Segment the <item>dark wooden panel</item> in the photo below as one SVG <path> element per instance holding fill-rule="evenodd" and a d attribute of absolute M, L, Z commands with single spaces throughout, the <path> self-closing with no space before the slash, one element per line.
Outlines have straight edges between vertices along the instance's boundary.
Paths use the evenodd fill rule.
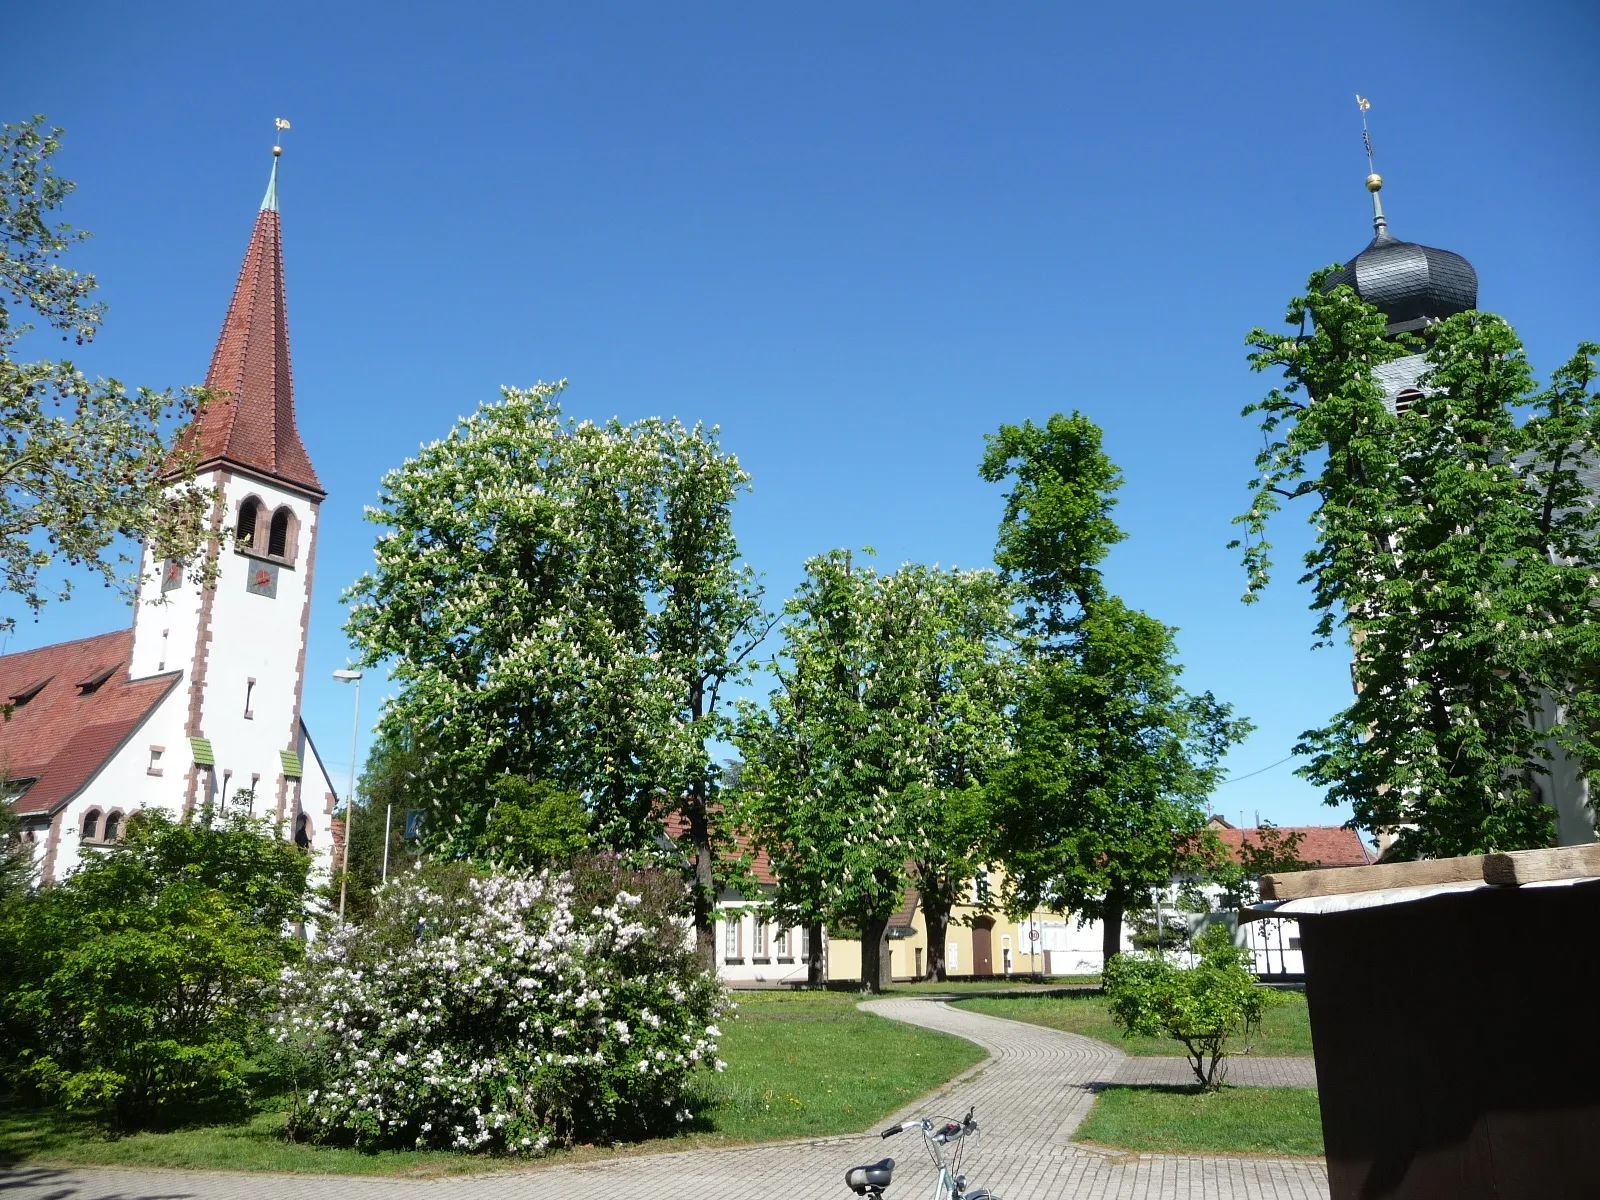
<path fill-rule="evenodd" d="M 1600 929 L 1600 882 L 1567 887 L 1483 890 L 1442 895 L 1409 904 L 1299 918 L 1333 1200 L 1489 1200 L 1600 1197 L 1600 1040 L 1592 1033 L 1600 992 L 1595 941 Z"/>

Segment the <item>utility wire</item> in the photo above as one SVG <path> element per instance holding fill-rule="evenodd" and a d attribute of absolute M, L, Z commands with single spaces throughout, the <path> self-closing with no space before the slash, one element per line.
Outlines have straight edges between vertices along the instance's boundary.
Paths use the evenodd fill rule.
<path fill-rule="evenodd" d="M 1284 758 L 1250 773 L 1243 775 L 1231 777 L 1220 782 L 1216 786 L 1225 786 L 1231 783 L 1241 781 L 1270 770 L 1291 760 L 1296 756 L 1292 753 Z"/>

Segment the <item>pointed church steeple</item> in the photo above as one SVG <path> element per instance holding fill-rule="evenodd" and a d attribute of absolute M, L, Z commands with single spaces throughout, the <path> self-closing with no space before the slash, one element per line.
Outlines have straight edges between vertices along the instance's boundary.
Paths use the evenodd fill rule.
<path fill-rule="evenodd" d="M 213 397 L 185 438 L 185 449 L 197 453 L 196 469 L 228 463 L 311 493 L 320 499 L 324 493 L 296 427 L 288 338 L 277 181 L 279 147 L 275 146 L 272 173 L 205 382 Z"/>

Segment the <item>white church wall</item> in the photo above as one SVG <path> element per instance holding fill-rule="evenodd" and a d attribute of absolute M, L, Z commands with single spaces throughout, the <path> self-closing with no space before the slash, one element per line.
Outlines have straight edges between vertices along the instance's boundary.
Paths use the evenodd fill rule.
<path fill-rule="evenodd" d="M 103 835 L 105 818 L 113 812 L 121 813 L 123 829 L 129 815 L 146 807 L 159 807 L 175 817 L 182 815 L 182 787 L 191 761 L 187 739 L 182 736 L 186 705 L 186 690 L 181 679 L 113 756 L 65 808 L 50 875 L 59 880 L 78 866 L 85 853 L 95 853 L 92 842 L 86 852 L 82 835 L 84 815 L 94 809 L 101 813 L 96 835 Z M 151 747 L 162 747 L 159 765 L 152 768 Z"/>
<path fill-rule="evenodd" d="M 292 804 L 280 805 L 291 781 L 284 775 L 280 752 L 299 748 L 297 695 L 310 583 L 308 564 L 316 531 L 317 507 L 302 495 L 235 472 L 224 487 L 228 524 L 236 522 L 241 503 L 253 496 L 263 502 L 255 540 L 264 548 L 271 514 L 281 506 L 289 506 L 299 525 L 292 563 L 229 549 L 223 552 L 210 612 L 200 729 L 213 748 L 217 786 L 225 798 L 240 788 L 255 788 L 257 814 L 292 818 Z"/>

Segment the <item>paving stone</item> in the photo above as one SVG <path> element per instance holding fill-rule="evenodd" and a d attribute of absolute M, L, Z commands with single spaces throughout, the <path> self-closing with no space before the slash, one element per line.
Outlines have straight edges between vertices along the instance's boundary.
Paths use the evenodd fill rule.
<path fill-rule="evenodd" d="M 1305 1200 L 1328 1197 L 1326 1171 L 1319 1160 L 1116 1154 L 1071 1144 L 1069 1139 L 1092 1105 L 1095 1085 L 1117 1080 L 1129 1061 L 1117 1048 L 1078 1035 L 1002 1020 L 919 998 L 868 1001 L 864 1007 L 883 1016 L 967 1037 L 990 1051 L 988 1061 L 874 1129 L 914 1116 L 961 1115 L 974 1106 L 982 1133 L 965 1160 L 971 1187 L 988 1186 L 1006 1200 L 1131 1200 L 1160 1197 L 1187 1200 Z M 731 1149 L 708 1149 L 616 1159 L 583 1165 L 539 1167 L 421 1180 L 134 1169 L 14 1167 L 0 1170 L 0 1190 L 11 1200 L 514 1200 L 548 1200 L 582 1195 L 587 1200 L 702 1200 L 707 1194 L 750 1200 L 854 1200 L 842 1182 L 846 1168 L 891 1154 L 899 1161 L 888 1200 L 910 1200 L 931 1194 L 934 1172 L 914 1131 L 882 1143 L 874 1130 L 856 1135 Z"/>

